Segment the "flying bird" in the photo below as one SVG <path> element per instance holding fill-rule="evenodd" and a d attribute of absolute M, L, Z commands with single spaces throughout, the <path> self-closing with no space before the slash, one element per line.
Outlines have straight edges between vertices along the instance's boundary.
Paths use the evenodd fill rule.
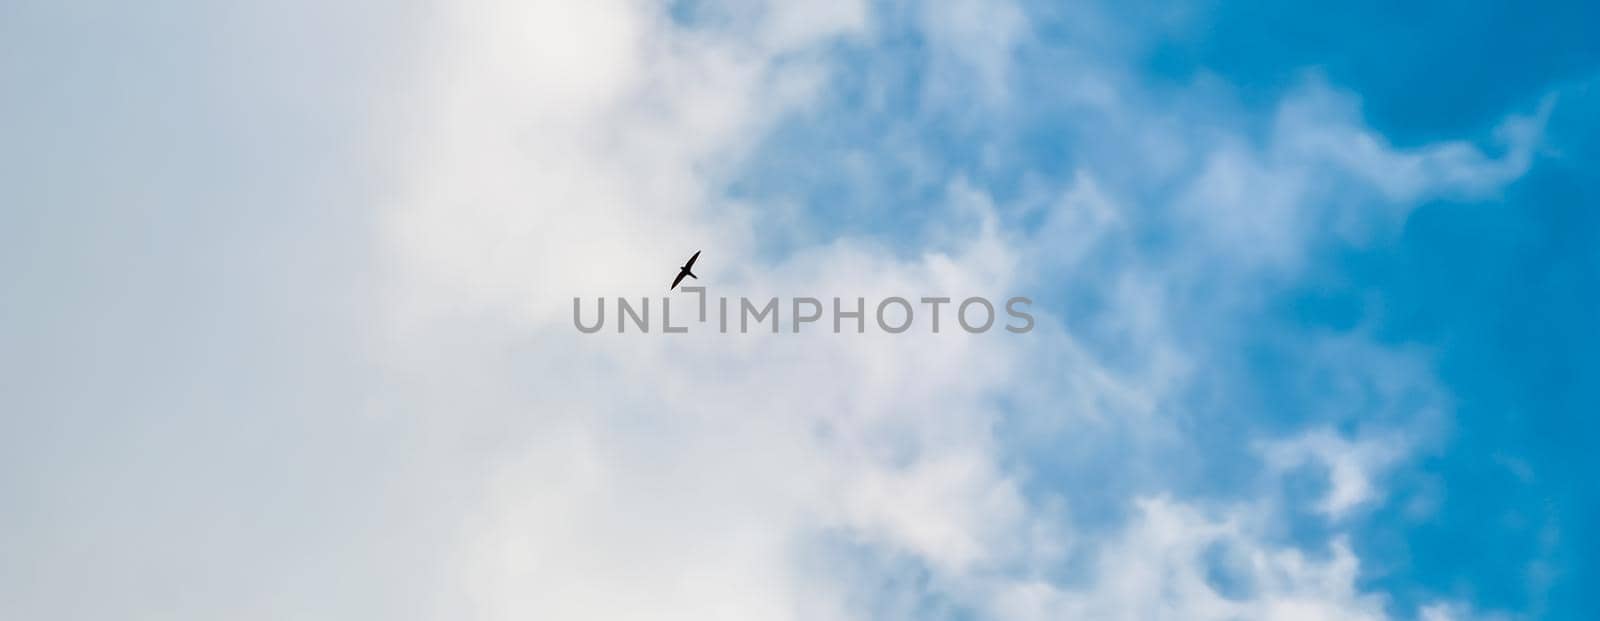
<path fill-rule="evenodd" d="M 691 269 L 701 252 L 697 250 L 685 264 L 681 267 L 679 272 L 669 288 L 669 290 L 675 289 L 685 276 L 698 279 L 696 275 L 692 273 Z"/>

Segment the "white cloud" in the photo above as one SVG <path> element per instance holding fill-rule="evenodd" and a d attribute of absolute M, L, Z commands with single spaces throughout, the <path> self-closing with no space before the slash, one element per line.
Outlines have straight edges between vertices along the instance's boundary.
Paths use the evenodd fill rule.
<path fill-rule="evenodd" d="M 24 314 L 19 408 L 12 439 L 5 493 L 21 496 L 0 535 L 23 551 L 0 568 L 0 617 L 122 618 L 831 619 L 968 611 L 990 618 L 1384 618 L 1383 596 L 1358 587 L 1361 559 L 1338 537 L 1299 549 L 1275 538 L 1286 512 L 1273 487 L 1298 466 L 1325 468 L 1331 483 L 1319 506 L 1333 526 L 1384 496 L 1384 474 L 1426 446 L 1442 407 L 1415 352 L 1391 351 L 1355 334 L 1302 347 L 1337 388 L 1328 406 L 1382 421 L 1260 440 L 1268 471 L 1234 495 L 1193 499 L 1168 488 L 1194 461 L 1188 394 L 1208 373 L 1204 332 L 1250 302 L 1268 276 L 1293 276 L 1309 244 L 1330 237 L 1358 243 L 1428 196 L 1491 194 L 1527 168 L 1541 117 L 1506 122 L 1499 156 L 1458 141 L 1398 149 L 1362 124 L 1352 99 L 1314 82 L 1288 98 L 1262 140 L 1185 102 L 1146 92 L 1113 61 L 1115 24 L 1081 8 L 1056 72 L 1071 91 L 1060 114 L 1084 152 L 1070 181 L 1040 180 L 1022 209 L 984 188 L 984 170 L 947 173 L 918 123 L 1004 123 L 1020 48 L 1037 42 L 1016 3 L 957 0 L 872 12 L 866 2 L 694 3 L 714 18 L 704 28 L 679 25 L 659 2 L 487 0 L 431 6 L 412 24 L 384 7 L 310 7 L 310 28 L 281 6 L 223 11 L 244 41 L 183 37 L 117 61 L 118 79 L 77 70 L 36 108 L 68 110 L 54 127 L 114 153 L 90 167 L 108 184 L 75 184 L 48 167 L 22 195 L 82 205 L 38 212 L 53 235 L 14 245 L 25 260 L 82 280 L 63 284 L 29 272 L 18 297 L 60 299 Z M 774 204 L 728 201 L 721 191 L 786 113 L 817 105 L 842 41 L 870 54 L 885 17 L 924 29 L 934 112 L 885 110 L 883 95 L 866 105 L 897 123 L 885 152 L 941 197 L 938 221 L 902 244 L 832 236 L 802 208 L 785 222 L 805 234 L 772 233 Z M 660 296 L 675 264 L 694 248 L 712 295 L 1035 295 L 1086 282 L 1105 312 L 1085 318 L 1040 303 L 1035 333 L 862 335 L 578 335 L 568 316 L 573 296 Z M 1076 521 L 1083 490 L 1060 490 L 997 430 L 1006 424 L 1044 445 L 1128 518 L 1093 530 Z M 381 68 L 416 80 L 392 98 L 353 56 L 411 48 L 413 26 L 425 30 L 415 67 Z M 172 27 L 167 12 L 131 12 L 119 25 L 145 44 Z M 1381 210 L 1349 208 L 1324 174 L 1395 203 Z M 1146 254 L 1149 219 L 1177 216 L 1175 249 Z M 177 58 L 216 84 L 164 86 Z M 32 254 L 56 241 L 96 246 L 104 238 L 111 253 Z M 79 104 L 134 94 L 99 121 Z M 365 287 L 371 238 L 384 270 L 375 294 Z M 393 39 L 354 40 L 379 19 L 395 19 Z M 984 152 L 980 169 L 1013 164 L 995 145 L 965 145 Z M 1470 616 L 1467 606 L 1444 602 L 1423 611 L 1432 619 Z M 62 28 L 37 36 L 50 41 L 94 40 L 93 31 Z M 192 133 L 170 136 L 150 119 L 197 121 Z M 864 150 L 848 166 L 867 180 L 880 152 Z M 757 244 L 776 235 L 797 244 L 779 257 Z M 324 208 L 383 196 L 372 213 Z M 355 132 L 370 112 L 383 134 Z M 373 142 L 314 154 L 310 145 Z M 197 230 L 149 226 L 198 219 Z M 218 209 L 213 194 L 251 206 Z M 266 69 L 234 75 L 235 60 Z M 227 173 L 196 185 L 196 171 Z"/>
<path fill-rule="evenodd" d="M 1080 590 L 1063 590 L 1044 583 L 1011 587 L 1025 592 L 1023 597 L 1012 597 L 1010 592 L 1000 592 L 998 618 L 1028 619 L 1071 618 L 1122 619 L 1385 619 L 1382 597 L 1360 593 L 1355 584 L 1357 561 L 1343 540 L 1334 540 L 1321 558 L 1260 542 L 1254 531 L 1262 525 L 1250 523 L 1257 519 L 1242 511 L 1217 518 L 1163 497 L 1140 500 L 1138 514 L 1117 539 L 1102 549 L 1094 565 L 1092 581 Z M 1208 554 L 1222 549 L 1233 559 L 1225 579 L 1236 584 L 1230 589 L 1219 589 Z"/>
<path fill-rule="evenodd" d="M 1439 197 L 1478 198 L 1492 193 L 1526 172 L 1550 107 L 1546 104 L 1536 116 L 1508 118 L 1497 132 L 1505 152 L 1494 159 L 1464 140 L 1435 143 L 1409 149 L 1397 149 L 1362 124 L 1356 99 L 1331 88 L 1313 75 L 1281 103 L 1265 145 L 1253 144 L 1241 136 L 1208 137 L 1196 143 L 1219 142 L 1203 152 L 1200 173 L 1189 181 L 1180 204 L 1183 223 L 1211 237 L 1203 242 L 1232 258 L 1230 269 L 1297 270 L 1310 241 L 1328 235 L 1357 245 L 1397 230 L 1412 206 L 1422 199 Z M 1375 194 L 1393 206 L 1386 210 L 1374 210 L 1362 192 Z"/>
<path fill-rule="evenodd" d="M 1328 489 L 1317 510 L 1334 518 L 1342 517 L 1358 505 L 1372 501 L 1377 495 L 1374 479 L 1406 454 L 1407 448 L 1400 439 L 1389 437 L 1349 440 L 1328 429 L 1311 430 L 1293 438 L 1270 443 L 1262 448 L 1268 466 L 1281 473 L 1310 463 L 1325 467 Z"/>
<path fill-rule="evenodd" d="M 1323 86 L 1290 96 L 1265 146 L 1231 135 L 1216 143 L 1183 131 L 1140 140 L 1134 148 L 1161 151 L 1156 173 L 1182 179 L 1176 208 L 1197 233 L 1171 262 L 1126 262 L 1101 275 L 1115 316 L 1099 326 L 1126 346 L 1130 361 L 1103 361 L 1046 308 L 1036 334 L 918 335 L 578 335 L 567 317 L 574 296 L 660 296 L 674 263 L 696 248 L 712 295 L 865 296 L 948 294 L 1005 298 L 1021 285 L 1047 286 L 1046 274 L 1081 270 L 1092 252 L 1132 253 L 1135 240 L 1122 215 L 1130 193 L 1088 167 L 1065 187 L 1034 235 L 1006 228 L 989 194 L 962 179 L 945 182 L 950 211 L 975 225 L 931 230 L 920 253 L 895 254 L 868 237 L 830 240 L 772 261 L 754 245 L 765 205 L 729 204 L 717 191 L 765 129 L 808 100 L 830 69 L 816 49 L 837 37 L 870 36 L 871 21 L 858 3 L 753 12 L 761 37 L 681 26 L 651 7 L 625 1 L 583 4 L 472 4 L 452 8 L 418 92 L 422 103 L 404 191 L 382 222 L 393 260 L 383 357 L 407 385 L 397 397 L 445 437 L 464 439 L 435 458 L 462 471 L 472 489 L 438 601 L 451 618 L 760 619 L 858 617 L 865 614 L 847 585 L 803 561 L 807 551 L 833 538 L 896 556 L 928 572 L 930 592 L 994 618 L 1382 619 L 1384 598 L 1356 587 L 1359 560 L 1341 539 L 1312 554 L 1270 540 L 1277 513 L 1247 500 L 1210 504 L 1157 495 L 1138 501 L 1132 519 L 1099 544 L 1078 536 L 1056 500 L 1031 496 L 993 431 L 1003 413 L 997 397 L 1013 397 L 1042 428 L 1112 442 L 1146 484 L 1159 484 L 1161 451 L 1183 445 L 1179 394 L 1194 370 L 1169 305 L 1187 299 L 1193 271 L 1220 255 L 1232 261 L 1220 283 L 1246 289 L 1261 272 L 1291 273 L 1322 224 L 1347 216 L 1319 211 L 1321 170 L 1350 176 L 1401 203 L 1437 192 L 1488 192 L 1524 171 L 1533 133 L 1514 129 L 1508 154 L 1496 160 L 1457 142 L 1399 151 L 1384 144 Z M 1382 495 L 1378 476 L 1411 448 L 1405 441 L 1314 432 L 1263 449 L 1273 477 L 1313 461 L 1328 468 L 1331 487 L 1319 510 L 1336 519 Z M 1002 36 L 978 41 L 966 22 L 940 13 L 930 26 L 938 52 L 971 64 L 981 91 L 1003 100 L 1012 48 L 1024 28 L 1015 6 L 960 2 L 961 15 L 993 16 Z M 1172 111 L 1111 79 L 1087 107 L 1138 104 L 1127 111 L 1098 110 L 1131 127 L 1152 111 L 1157 132 L 1173 129 Z M 1239 592 L 1218 585 L 1206 566 L 1214 549 L 1227 549 Z M 1092 558 L 1081 585 L 1051 580 L 1059 565 Z"/>

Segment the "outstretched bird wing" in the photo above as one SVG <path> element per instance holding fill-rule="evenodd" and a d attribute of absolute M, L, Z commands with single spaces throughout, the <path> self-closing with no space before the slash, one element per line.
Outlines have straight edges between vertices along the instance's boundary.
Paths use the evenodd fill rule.
<path fill-rule="evenodd" d="M 691 270 L 694 264 L 701 252 L 697 250 L 683 267 L 683 271 L 687 271 Z"/>
<path fill-rule="evenodd" d="M 687 269 L 682 269 L 679 273 L 675 279 L 673 280 L 672 284 L 669 288 L 669 290 L 675 289 L 676 287 L 681 281 L 688 273 Z"/>

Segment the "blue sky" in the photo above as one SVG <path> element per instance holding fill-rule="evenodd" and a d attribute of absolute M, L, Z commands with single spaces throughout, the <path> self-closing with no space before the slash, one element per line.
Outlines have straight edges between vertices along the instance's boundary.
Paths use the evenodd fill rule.
<path fill-rule="evenodd" d="M 1328 7 L 1236 2 L 1120 4 L 950 0 L 923 2 L 785 3 L 181 3 L 148 8 L 15 2 L 0 9 L 0 246 L 0 549 L 0 617 L 78 618 L 1449 619 L 1588 619 L 1600 616 L 1595 438 L 1600 403 L 1600 114 L 1600 6 L 1582 3 L 1357 3 Z M 1030 295 L 1041 321 L 1032 335 L 658 339 L 575 335 L 566 314 L 573 296 L 658 296 L 662 271 L 698 248 L 703 282 L 730 295 Z"/>

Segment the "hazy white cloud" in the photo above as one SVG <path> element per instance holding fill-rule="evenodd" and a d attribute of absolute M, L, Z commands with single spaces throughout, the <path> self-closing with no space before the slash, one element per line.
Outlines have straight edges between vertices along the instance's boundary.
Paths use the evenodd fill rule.
<path fill-rule="evenodd" d="M 932 43 L 934 60 L 938 63 L 932 73 L 939 78 L 935 83 L 939 90 L 929 95 L 965 101 L 1001 102 L 1009 95 L 1012 60 L 1018 41 L 1029 35 L 1029 24 L 1021 9 L 1011 0 L 940 0 L 935 2 L 917 3 L 923 28 Z"/>

